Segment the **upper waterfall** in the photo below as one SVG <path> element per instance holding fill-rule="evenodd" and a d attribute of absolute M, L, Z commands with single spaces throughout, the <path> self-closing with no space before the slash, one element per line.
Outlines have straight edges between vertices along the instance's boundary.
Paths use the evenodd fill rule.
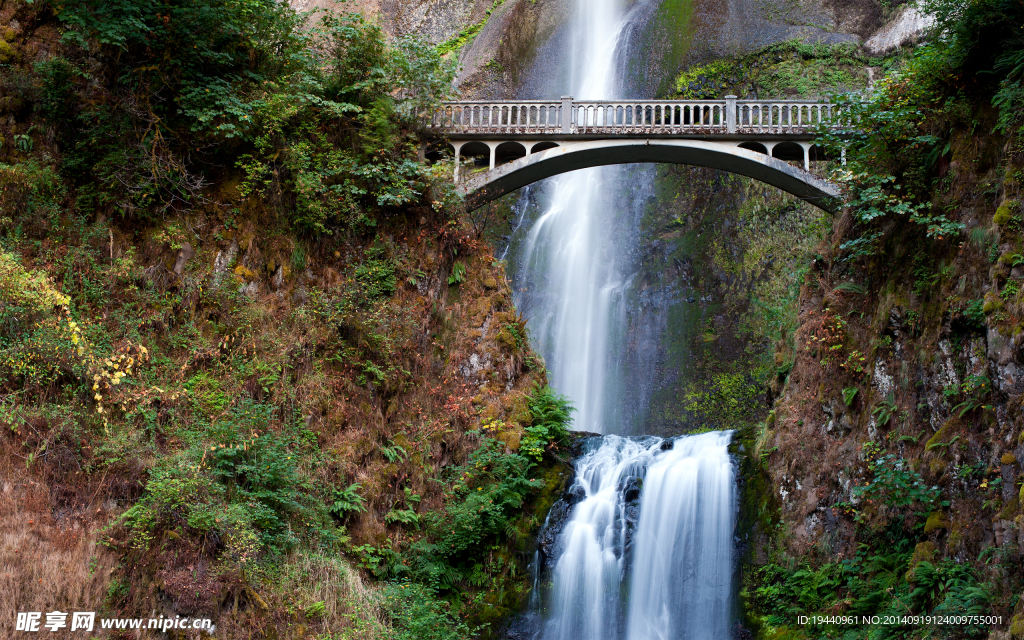
<path fill-rule="evenodd" d="M 602 433 L 616 430 L 607 425 L 606 410 L 617 394 L 616 381 L 609 378 L 611 344 L 620 325 L 611 318 L 624 282 L 619 249 L 607 232 L 615 214 L 608 205 L 615 182 L 615 168 L 596 168 L 564 175 L 550 181 L 550 199 L 522 242 L 515 276 L 519 283 L 518 307 L 528 309 L 532 332 L 547 360 L 553 386 L 572 400 L 578 410 L 575 429 Z M 572 33 L 572 51 L 569 61 L 569 93 L 614 97 L 619 95 L 620 85 L 614 62 L 628 21 L 621 0 L 577 0 Z"/>

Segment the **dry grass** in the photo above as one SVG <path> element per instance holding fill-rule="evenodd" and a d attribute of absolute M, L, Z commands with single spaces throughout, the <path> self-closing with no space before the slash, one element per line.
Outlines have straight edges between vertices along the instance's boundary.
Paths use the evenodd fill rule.
<path fill-rule="evenodd" d="M 280 573 L 270 581 L 274 586 L 259 593 L 247 588 L 245 595 L 228 604 L 218 622 L 216 637 L 232 640 L 272 637 L 284 640 L 297 640 L 309 638 L 331 638 L 335 640 L 381 640 L 392 637 L 378 591 L 364 585 L 358 573 L 343 558 L 312 553 L 293 553 L 280 563 Z"/>
<path fill-rule="evenodd" d="M 371 640 L 390 637 L 377 591 L 365 587 L 358 573 L 341 558 L 318 555 L 296 555 L 287 560 L 278 591 L 271 595 L 269 604 L 276 610 L 294 609 L 297 618 L 310 620 L 309 626 L 332 632 L 341 636 Z M 320 614 L 318 604 L 324 605 Z"/>
<path fill-rule="evenodd" d="M 0 600 L 4 605 L 0 620 L 1 636 L 14 631 L 17 612 L 31 611 L 48 612 L 99 611 L 103 607 L 110 577 L 118 559 L 104 547 L 97 544 L 108 515 L 102 506 L 56 519 L 51 514 L 50 490 L 23 473 L 8 468 L 2 476 L 0 487 Z M 48 637 L 82 637 L 81 632 L 70 633 L 66 628 L 63 634 L 44 631 Z"/>

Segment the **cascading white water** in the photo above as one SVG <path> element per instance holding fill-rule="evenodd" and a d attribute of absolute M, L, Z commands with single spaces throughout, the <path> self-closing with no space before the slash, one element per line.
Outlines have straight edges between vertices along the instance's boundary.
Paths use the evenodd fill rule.
<path fill-rule="evenodd" d="M 661 442 L 643 444 L 639 441 L 609 435 L 603 438 L 599 447 L 576 462 L 577 475 L 573 489 L 576 493 L 583 492 L 584 498 L 576 505 L 558 540 L 558 559 L 553 572 L 552 589 L 548 606 L 550 616 L 544 631 L 544 640 L 564 640 L 572 638 L 583 640 L 599 640 L 616 637 L 608 632 L 618 628 L 621 617 L 619 591 L 623 568 L 626 518 L 623 485 L 629 478 L 643 476 L 643 469 Z"/>
<path fill-rule="evenodd" d="M 634 540 L 626 640 L 720 640 L 729 637 L 734 519 L 736 509 L 734 468 L 728 453 L 731 432 L 714 432 L 674 440 L 674 447 L 655 460 L 648 469 L 641 498 L 640 517 Z"/>
<path fill-rule="evenodd" d="M 597 447 L 576 461 L 577 481 L 570 493 L 582 494 L 560 536 L 548 604 L 548 619 L 543 630 L 543 640 L 699 640 L 728 638 L 730 608 L 735 492 L 734 469 L 728 453 L 731 432 L 714 432 L 672 440 L 670 449 L 662 438 L 630 439 L 606 435 Z M 639 518 L 633 531 L 628 507 L 629 491 L 640 487 Z M 624 597 L 620 586 L 629 587 Z"/>
<path fill-rule="evenodd" d="M 530 320 L 532 332 L 547 359 L 554 388 L 571 398 L 577 408 L 575 429 L 601 433 L 607 431 L 604 416 L 610 333 L 610 315 L 622 281 L 614 239 L 604 234 L 614 213 L 608 206 L 607 190 L 613 169 L 596 168 L 567 174 L 552 180 L 551 202 L 529 231 L 520 263 L 519 281 L 536 280 L 539 290 L 527 293 L 536 304 L 520 302 L 520 307 L 533 306 Z M 570 84 L 572 96 L 583 99 L 614 99 L 620 94 L 613 60 L 626 24 L 621 0 L 577 0 L 570 65 Z"/>

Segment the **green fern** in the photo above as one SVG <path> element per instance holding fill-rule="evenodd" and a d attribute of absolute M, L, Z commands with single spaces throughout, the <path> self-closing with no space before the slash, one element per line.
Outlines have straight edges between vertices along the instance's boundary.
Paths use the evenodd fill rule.
<path fill-rule="evenodd" d="M 844 403 L 847 407 L 851 406 L 859 390 L 855 387 L 851 387 L 849 388 L 844 388 L 842 391 L 842 395 Z"/>
<path fill-rule="evenodd" d="M 359 483 L 354 483 L 342 490 L 335 490 L 333 498 L 333 503 L 329 510 L 332 513 L 343 519 L 350 513 L 356 513 L 365 511 L 364 500 L 358 492 L 360 487 Z"/>
<path fill-rule="evenodd" d="M 878 404 L 871 414 L 876 417 L 878 426 L 883 426 L 889 424 L 893 417 L 897 412 L 898 408 L 894 400 L 894 396 L 890 394 L 887 398 Z"/>

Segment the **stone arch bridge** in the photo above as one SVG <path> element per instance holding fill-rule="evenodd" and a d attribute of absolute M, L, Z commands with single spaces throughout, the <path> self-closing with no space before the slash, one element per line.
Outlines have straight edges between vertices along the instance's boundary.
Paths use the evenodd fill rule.
<path fill-rule="evenodd" d="M 839 188 L 811 173 L 811 160 L 824 159 L 823 151 L 813 143 L 822 127 L 836 127 L 841 115 L 836 105 L 803 101 L 741 101 L 729 95 L 721 101 L 577 101 L 565 96 L 560 101 L 450 102 L 424 118 L 424 127 L 445 140 L 422 148 L 421 157 L 437 156 L 445 143 L 455 149 L 455 181 L 471 210 L 528 184 L 569 171 L 603 165 L 631 163 L 674 163 L 704 166 L 744 175 L 777 187 L 830 212 L 839 208 Z M 466 172 L 462 166 L 464 158 L 472 158 L 475 166 Z"/>

